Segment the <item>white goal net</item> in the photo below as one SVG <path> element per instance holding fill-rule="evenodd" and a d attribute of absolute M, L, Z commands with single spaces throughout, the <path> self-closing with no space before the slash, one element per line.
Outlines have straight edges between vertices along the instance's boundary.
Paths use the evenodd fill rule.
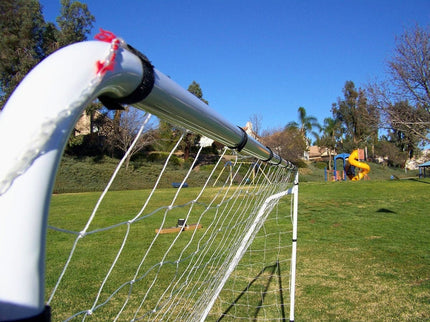
<path fill-rule="evenodd" d="M 155 69 L 140 55 L 116 38 L 110 43 L 90 42 L 67 47 L 47 59 L 34 70 L 19 87 L 0 116 L 0 131 L 11 131 L 10 122 L 27 122 L 29 134 L 1 144 L 2 150 L 10 149 L 11 153 L 1 158 L 0 194 L 0 257 L 3 263 L 0 276 L 0 321 L 48 317 L 46 306 L 52 311 L 52 320 L 137 321 L 222 321 L 242 319 L 266 321 L 294 319 L 295 259 L 296 253 L 298 176 L 296 167 L 250 137 L 241 129 L 231 125 L 193 96 Z M 65 142 L 77 118 L 88 103 L 98 96 L 106 105 L 131 104 L 148 112 L 141 129 L 142 133 L 151 113 L 184 129 L 183 134 L 153 177 L 142 177 L 141 181 L 151 181 L 152 189 L 133 191 L 110 191 L 119 171 L 125 171 L 122 159 L 102 194 L 51 195 L 55 175 Z M 178 167 L 173 161 L 183 138 L 191 132 L 215 140 L 225 146 L 213 162 L 201 166 L 203 144 L 186 169 L 178 172 L 168 188 L 164 183 L 172 179 L 169 173 Z M 66 74 L 71 85 L 53 94 L 45 94 L 43 89 L 55 84 Z M 54 70 L 60 59 L 79 66 L 86 72 L 59 71 Z M 192 184 L 202 172 L 202 166 L 208 174 L 199 184 Z M 95 75 L 92 66 L 96 60 L 99 67 Z M 136 94 L 136 85 L 144 92 Z M 114 98 L 125 96 L 126 100 Z"/>

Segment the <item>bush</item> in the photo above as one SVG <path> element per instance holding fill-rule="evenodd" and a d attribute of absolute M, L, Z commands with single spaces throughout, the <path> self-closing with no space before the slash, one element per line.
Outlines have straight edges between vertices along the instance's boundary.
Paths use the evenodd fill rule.
<path fill-rule="evenodd" d="M 293 161 L 294 165 L 295 165 L 299 168 L 308 168 L 308 164 L 303 160 L 302 159 L 298 159 Z"/>
<path fill-rule="evenodd" d="M 316 168 L 321 169 L 329 168 L 328 167 L 328 166 L 326 162 L 315 162 L 315 164 L 314 164 Z"/>
<path fill-rule="evenodd" d="M 164 162 L 166 161 L 169 155 L 169 153 L 165 152 L 153 152 L 149 154 L 148 154 L 146 158 L 148 162 L 153 162 L 157 163 Z M 171 165 L 179 166 L 181 165 L 181 161 L 176 155 L 172 155 L 170 162 Z"/>
<path fill-rule="evenodd" d="M 104 152 L 104 147 L 103 142 L 104 138 L 94 133 L 92 134 L 73 136 L 70 137 L 66 147 L 65 153 L 69 155 L 81 157 L 90 156 L 102 156 Z"/>

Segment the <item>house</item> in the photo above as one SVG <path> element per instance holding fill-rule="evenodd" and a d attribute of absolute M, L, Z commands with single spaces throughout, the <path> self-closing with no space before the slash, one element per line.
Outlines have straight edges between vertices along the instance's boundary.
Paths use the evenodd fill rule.
<path fill-rule="evenodd" d="M 80 117 L 75 125 L 73 133 L 74 136 L 85 135 L 92 133 L 98 133 L 101 129 L 101 125 L 111 124 L 113 129 L 113 121 L 108 117 L 98 111 L 95 111 L 91 120 L 91 115 L 86 113 L 84 110 Z M 93 128 L 91 132 L 91 124 Z"/>
<path fill-rule="evenodd" d="M 331 157 L 335 156 L 337 153 L 333 150 L 329 151 L 329 149 L 325 147 L 314 146 L 310 146 L 307 151 L 304 152 L 304 160 L 309 161 L 326 161 Z"/>

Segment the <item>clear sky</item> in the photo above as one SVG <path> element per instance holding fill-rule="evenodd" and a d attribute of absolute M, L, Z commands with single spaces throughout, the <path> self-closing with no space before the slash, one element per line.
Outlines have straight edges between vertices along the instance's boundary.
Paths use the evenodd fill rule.
<path fill-rule="evenodd" d="M 86 3 L 96 20 L 90 39 L 102 28 L 111 31 L 147 56 L 157 69 L 169 76 L 186 89 L 193 80 L 199 83 L 210 106 L 233 124 L 244 125 L 254 113 L 261 116 L 263 129 L 281 128 L 291 121 L 298 121 L 297 108 L 303 106 L 309 115 L 316 116 L 321 124 L 324 118 L 331 116 L 331 106 L 342 94 L 342 88 L 347 80 L 352 80 L 357 87 L 364 87 L 368 82 L 385 77 L 386 62 L 393 53 L 395 38 L 414 25 L 430 26 L 430 0 L 319 0 L 150 0 L 80 0 Z M 54 22 L 60 11 L 59 0 L 41 0 L 45 20 Z"/>

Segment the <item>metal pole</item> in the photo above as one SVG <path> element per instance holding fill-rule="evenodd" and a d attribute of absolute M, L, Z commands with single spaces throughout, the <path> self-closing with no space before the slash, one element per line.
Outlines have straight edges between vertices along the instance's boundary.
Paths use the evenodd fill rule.
<path fill-rule="evenodd" d="M 226 120 L 202 101 L 186 90 L 181 87 L 168 77 L 154 68 L 155 80 L 154 85 L 151 92 L 145 99 L 140 102 L 132 104 L 135 107 L 147 111 L 156 116 L 173 124 L 181 126 L 192 131 L 208 137 L 230 147 L 236 145 L 243 140 L 244 131 Z M 244 153 L 255 157 L 261 160 L 268 160 L 273 164 L 279 164 L 292 169 L 296 168 L 293 164 L 283 159 L 268 148 L 248 135 L 247 141 L 242 150 Z"/>

